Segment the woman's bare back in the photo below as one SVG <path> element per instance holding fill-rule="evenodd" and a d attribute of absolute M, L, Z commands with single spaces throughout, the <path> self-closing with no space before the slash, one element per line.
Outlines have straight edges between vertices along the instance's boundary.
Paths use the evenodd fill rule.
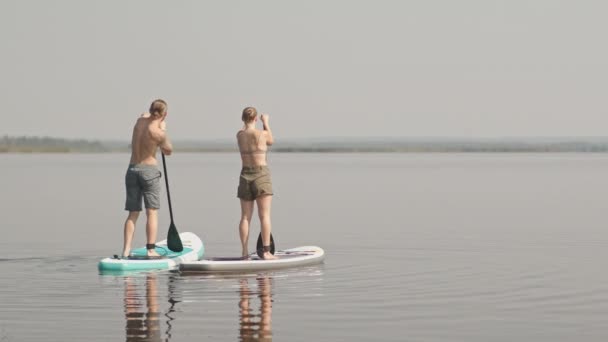
<path fill-rule="evenodd" d="M 266 160 L 267 144 L 265 132 L 254 128 L 247 129 L 241 129 L 237 134 L 237 140 L 242 161 L 242 165 L 247 167 L 254 166 L 262 166 L 267 165 Z"/>

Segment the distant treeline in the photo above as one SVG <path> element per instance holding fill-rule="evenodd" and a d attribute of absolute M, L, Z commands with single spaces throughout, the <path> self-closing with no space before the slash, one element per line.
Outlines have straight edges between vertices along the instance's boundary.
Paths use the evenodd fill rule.
<path fill-rule="evenodd" d="M 387 152 L 404 153 L 460 153 L 539 152 L 590 152 L 601 153 L 608 152 L 608 138 L 598 137 L 584 138 L 537 138 L 487 139 L 401 138 L 358 139 L 354 138 L 341 139 L 337 138 L 325 140 L 278 140 L 272 148 L 272 152 L 297 153 L 383 153 Z M 81 139 L 75 140 L 45 137 L 13 137 L 5 136 L 0 139 L 0 152 L 19 153 L 30 153 L 57 152 L 62 153 L 79 152 L 84 153 L 129 152 L 129 143 L 122 141 L 90 141 Z M 237 152 L 236 142 L 230 141 L 207 141 L 179 140 L 173 142 L 175 151 L 196 153 L 211 152 Z"/>
<path fill-rule="evenodd" d="M 400 141 L 332 142 L 288 145 L 272 148 L 276 152 L 327 152 L 360 153 L 373 152 L 418 153 L 496 153 L 503 152 L 507 153 L 526 152 L 608 152 L 608 139 L 602 142 L 598 141 L 524 141 L 509 140 L 501 141 L 479 140 L 404 140 Z"/>
<path fill-rule="evenodd" d="M 109 150 L 100 141 L 89 141 L 81 139 L 74 140 L 46 137 L 28 137 L 24 136 L 20 137 L 13 137 L 5 136 L 0 138 L 0 152 L 9 153 L 58 153 L 81 152 L 106 152 Z"/>

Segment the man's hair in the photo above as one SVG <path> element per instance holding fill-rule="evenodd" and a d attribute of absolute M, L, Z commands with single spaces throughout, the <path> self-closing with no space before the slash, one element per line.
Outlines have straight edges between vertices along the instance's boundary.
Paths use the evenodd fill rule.
<path fill-rule="evenodd" d="M 257 115 L 257 110 L 253 107 L 247 107 L 243 110 L 242 115 L 242 120 L 246 123 L 253 121 Z"/>
<path fill-rule="evenodd" d="M 166 113 L 167 109 L 167 104 L 164 100 L 160 99 L 156 99 L 158 100 L 153 101 L 150 107 L 149 111 L 151 115 L 158 117 L 162 116 Z"/>

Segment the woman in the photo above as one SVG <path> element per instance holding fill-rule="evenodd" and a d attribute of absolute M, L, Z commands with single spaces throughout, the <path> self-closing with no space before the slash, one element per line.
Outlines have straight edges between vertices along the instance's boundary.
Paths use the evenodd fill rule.
<path fill-rule="evenodd" d="M 258 119 L 256 109 L 252 107 L 246 107 L 242 113 L 243 128 L 237 134 L 237 140 L 241 156 L 242 164 L 237 195 L 241 204 L 241 217 L 239 227 L 243 259 L 248 257 L 248 245 L 249 229 L 255 203 L 257 203 L 258 215 L 260 220 L 263 249 L 261 256 L 264 260 L 277 259 L 270 251 L 271 222 L 270 218 L 271 202 L 273 194 L 270 171 L 267 165 L 266 154 L 268 147 L 273 144 L 273 137 L 268 121 L 268 115 L 261 114 L 260 118 L 263 124 L 263 130 L 256 129 L 255 125 Z"/>

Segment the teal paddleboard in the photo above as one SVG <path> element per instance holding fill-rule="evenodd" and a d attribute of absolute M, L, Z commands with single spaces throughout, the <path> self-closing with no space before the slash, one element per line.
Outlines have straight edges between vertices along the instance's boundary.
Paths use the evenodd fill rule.
<path fill-rule="evenodd" d="M 146 259 L 147 251 L 145 247 L 139 248 L 132 250 L 130 258 L 122 258 L 108 257 L 101 260 L 98 265 L 98 269 L 102 272 L 140 271 L 153 270 L 175 269 L 180 263 L 190 261 L 196 261 L 203 257 L 204 251 L 204 247 L 201 239 L 193 233 L 189 232 L 179 233 L 184 249 L 180 252 L 173 252 L 167 246 L 167 241 L 165 240 L 156 243 L 156 252 L 164 258 L 157 259 Z"/>

